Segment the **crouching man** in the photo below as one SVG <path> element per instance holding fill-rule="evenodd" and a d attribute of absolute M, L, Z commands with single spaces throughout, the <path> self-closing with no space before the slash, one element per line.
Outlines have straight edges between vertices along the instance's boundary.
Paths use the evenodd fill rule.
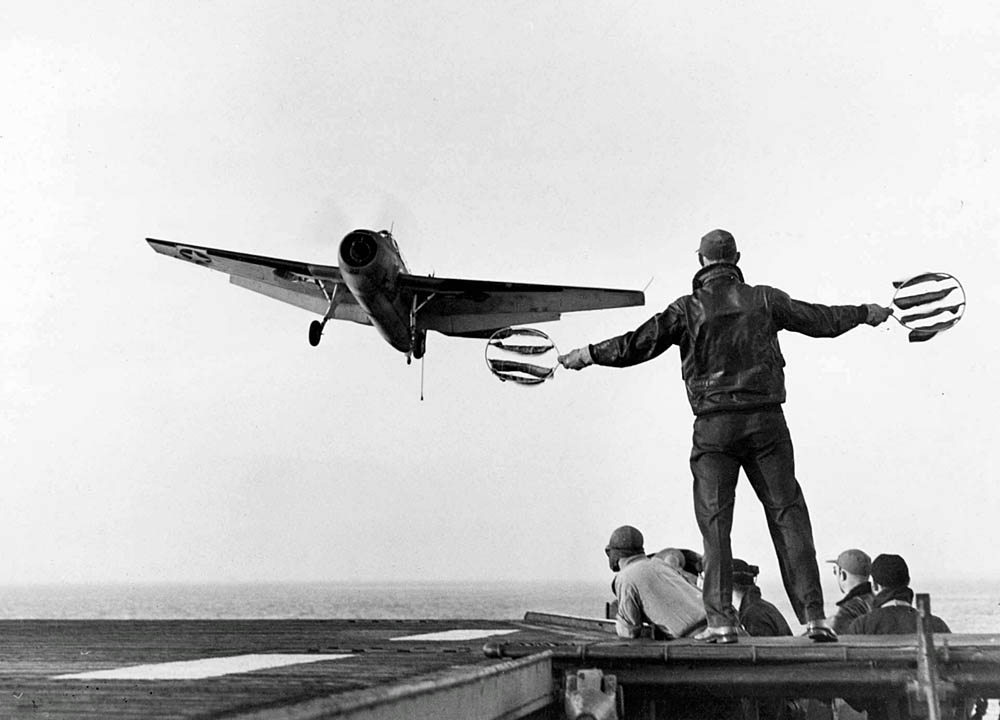
<path fill-rule="evenodd" d="M 617 598 L 616 631 L 619 637 L 636 638 L 642 634 L 643 623 L 647 623 L 654 628 L 654 636 L 669 639 L 689 636 L 706 625 L 706 615 L 700 591 L 690 583 L 678 569 L 658 559 L 647 557 L 644 550 L 644 540 L 640 531 L 626 524 L 614 530 L 605 549 L 610 569 L 618 574 L 611 584 Z"/>

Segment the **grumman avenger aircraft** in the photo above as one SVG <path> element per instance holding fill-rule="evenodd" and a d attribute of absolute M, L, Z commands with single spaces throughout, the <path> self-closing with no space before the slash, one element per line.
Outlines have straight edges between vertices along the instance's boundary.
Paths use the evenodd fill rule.
<path fill-rule="evenodd" d="M 644 305 L 644 295 L 642 291 L 501 282 L 410 275 L 391 232 L 359 229 L 346 234 L 339 246 L 339 267 L 312 264 L 146 238 L 154 251 L 229 274 L 231 283 L 321 315 L 323 320 L 314 320 L 309 327 L 309 343 L 317 347 L 329 319 L 347 320 L 374 327 L 391 346 L 407 355 L 407 362 L 424 354 L 428 329 L 452 336 L 486 339 L 499 329 L 515 325 L 558 320 L 563 312 Z"/>

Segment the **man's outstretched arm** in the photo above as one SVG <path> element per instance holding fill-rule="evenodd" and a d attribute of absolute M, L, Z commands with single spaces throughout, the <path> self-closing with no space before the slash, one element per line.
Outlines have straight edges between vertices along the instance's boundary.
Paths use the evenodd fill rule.
<path fill-rule="evenodd" d="M 782 291 L 768 287 L 768 301 L 772 308 L 772 315 L 779 329 L 786 329 L 813 337 L 836 337 L 861 324 L 877 326 L 886 321 L 894 311 L 890 308 L 874 304 L 831 306 L 804 302 L 793 299 Z"/>
<path fill-rule="evenodd" d="M 684 330 L 683 311 L 678 303 L 674 303 L 661 313 L 655 315 L 641 325 L 635 330 L 599 343 L 575 349 L 559 357 L 559 363 L 568 369 L 579 370 L 593 364 L 617 367 L 625 367 L 638 364 L 657 357 L 672 345 L 678 342 Z"/>

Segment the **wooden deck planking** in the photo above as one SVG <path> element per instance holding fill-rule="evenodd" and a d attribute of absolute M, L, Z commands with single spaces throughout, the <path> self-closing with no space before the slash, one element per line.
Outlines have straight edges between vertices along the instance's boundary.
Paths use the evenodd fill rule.
<path fill-rule="evenodd" d="M 493 621 L 262 621 L 0 621 L 0 717 L 127 717 L 172 718 L 217 717 L 270 708 L 279 708 L 346 692 L 382 686 L 458 666 L 488 666 L 500 662 L 484 658 L 481 639 L 467 642 L 394 642 L 391 638 L 459 627 L 513 629 L 512 624 Z M 198 680 L 107 680 L 53 679 L 56 675 L 110 669 L 133 665 L 257 653 L 302 653 L 312 656 L 318 653 L 351 652 L 353 657 Z"/>

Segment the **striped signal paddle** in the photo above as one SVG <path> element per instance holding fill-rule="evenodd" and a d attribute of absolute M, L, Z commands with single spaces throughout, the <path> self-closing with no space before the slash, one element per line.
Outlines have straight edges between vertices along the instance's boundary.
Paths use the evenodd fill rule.
<path fill-rule="evenodd" d="M 893 317 L 904 327 L 911 331 L 908 336 L 910 342 L 924 342 L 955 326 L 964 314 L 966 301 L 964 289 L 959 281 L 951 274 L 936 272 L 923 273 L 894 283 L 895 293 L 891 302 L 894 307 Z"/>
<path fill-rule="evenodd" d="M 559 353 L 558 349 L 546 333 L 533 328 L 518 328 L 508 327 L 499 330 L 492 335 L 487 344 L 485 354 L 486 363 L 491 372 L 503 382 L 509 381 L 522 385 L 538 385 L 552 378 L 559 365 L 558 361 Z"/>

